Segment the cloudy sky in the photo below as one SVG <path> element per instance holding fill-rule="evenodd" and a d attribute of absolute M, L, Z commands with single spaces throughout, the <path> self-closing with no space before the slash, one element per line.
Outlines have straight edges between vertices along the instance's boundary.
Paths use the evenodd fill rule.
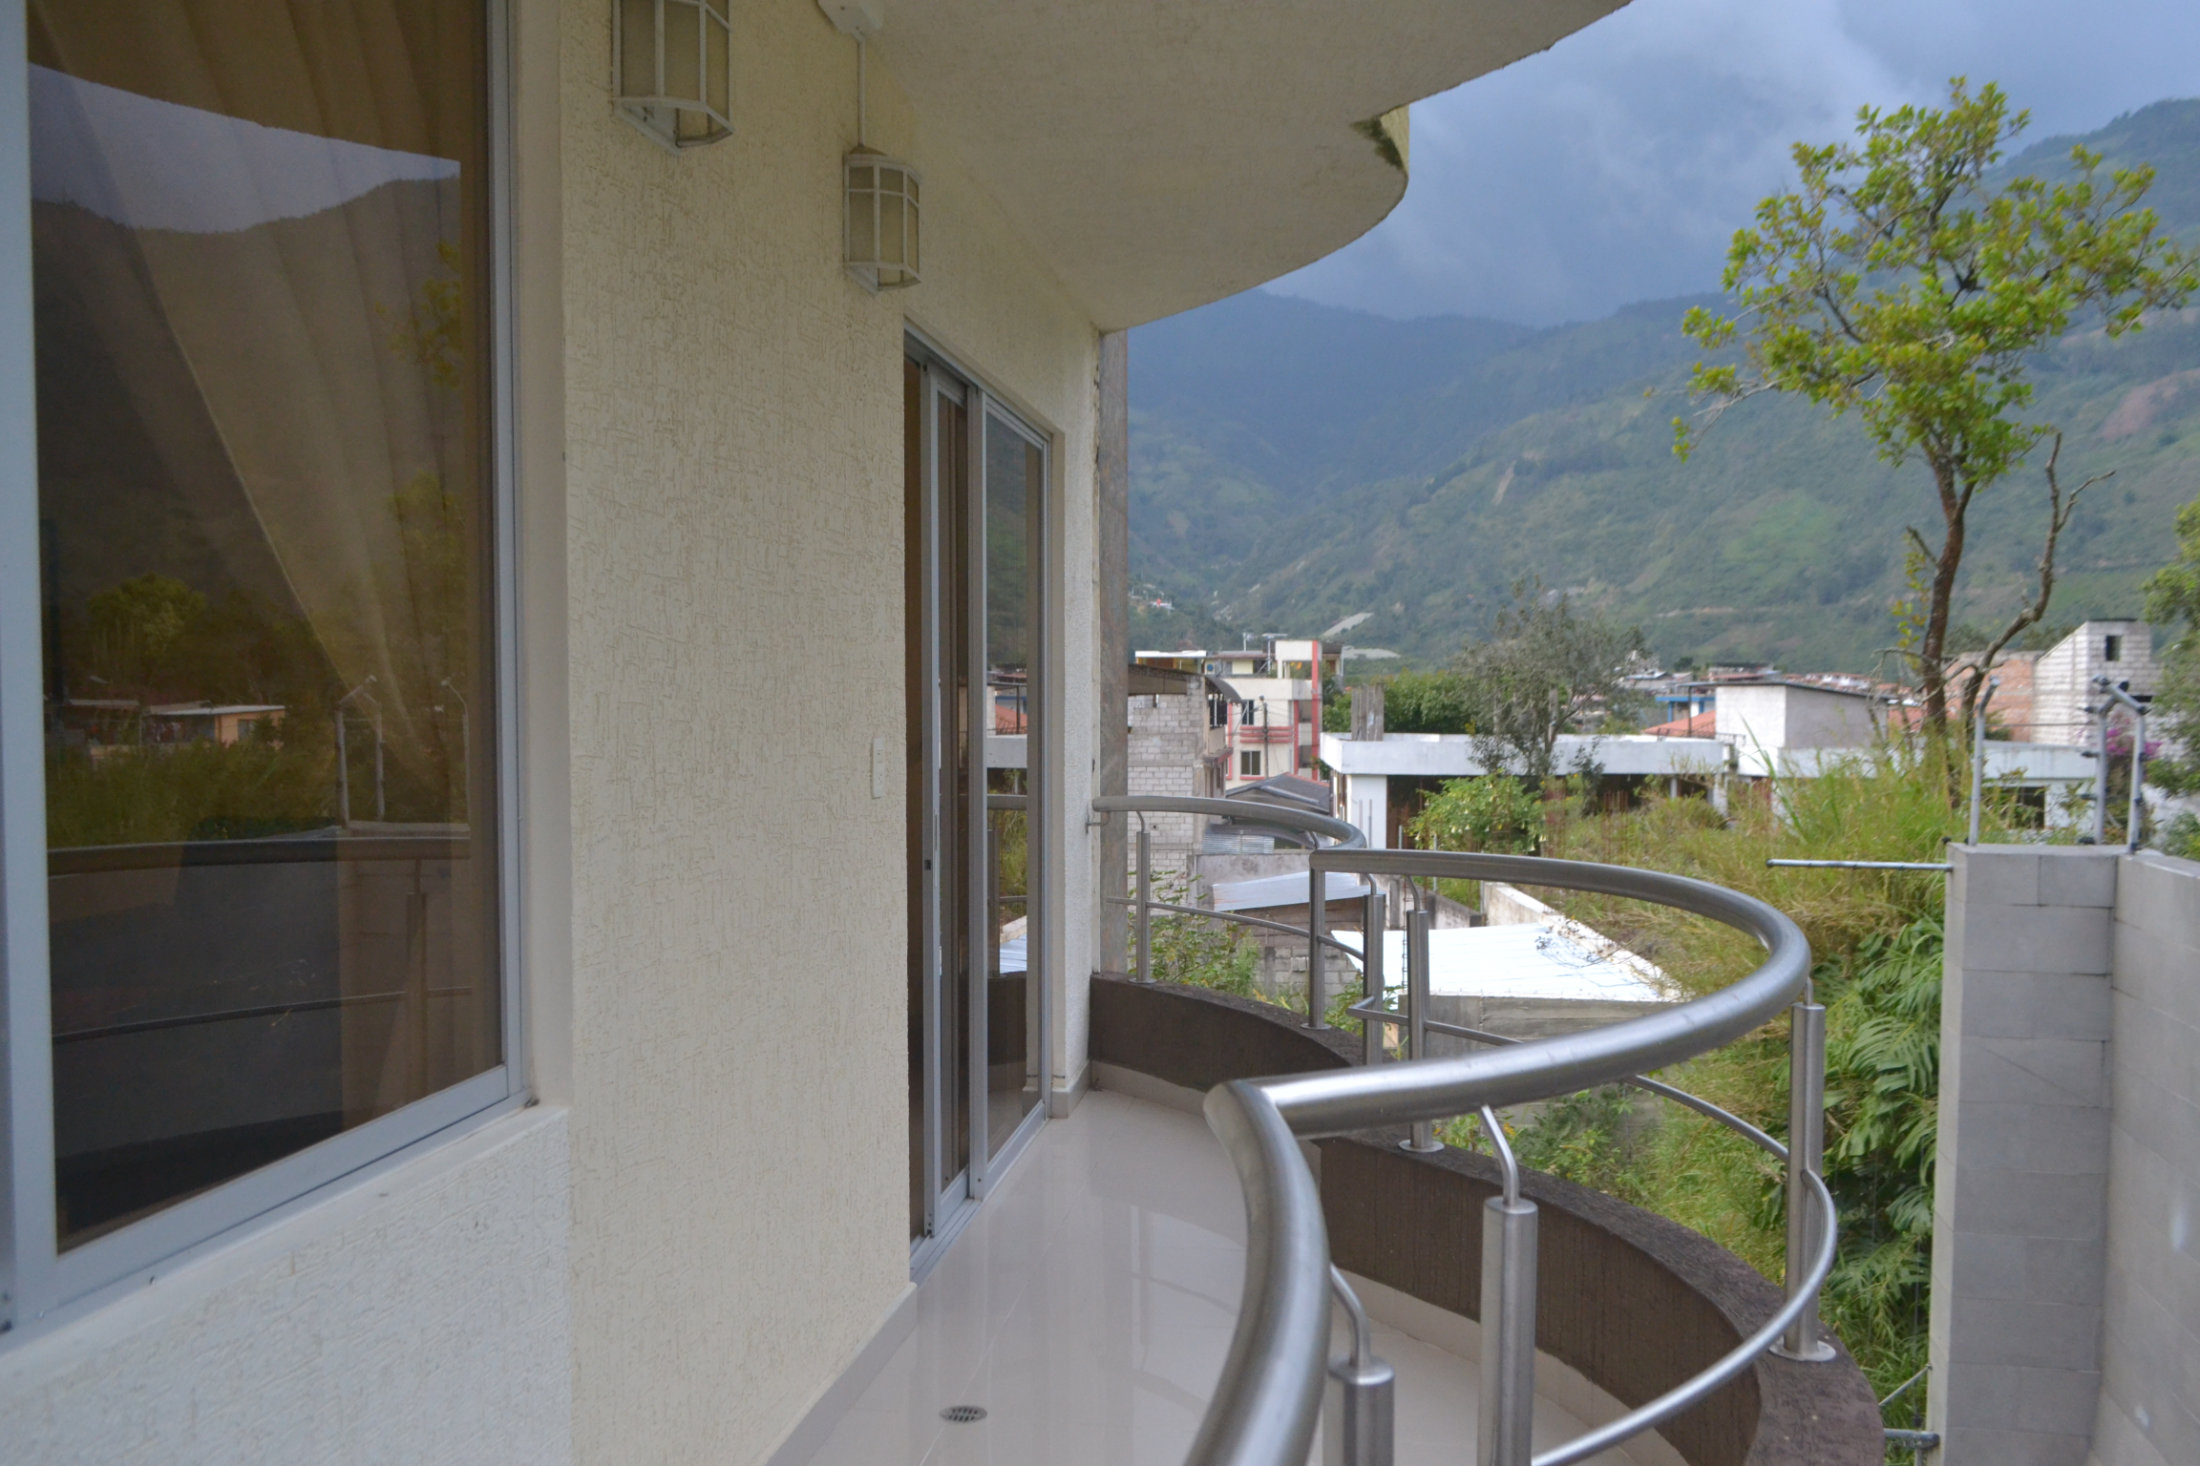
<path fill-rule="evenodd" d="M 1412 186 L 1394 215 L 1355 245 L 1270 287 L 1293 295 L 1395 315 L 1477 314 L 1539 324 L 1598 317 L 1628 302 L 1715 288 L 1726 242 L 1759 198 L 1785 181 L 1791 141 L 1829 141 L 1850 131 L 1858 105 L 1939 100 L 1953 74 L 1998 81 L 2034 118 L 2026 141 L 2099 127 L 2118 114 L 2166 97 L 2200 96 L 2200 4 L 2193 0 L 1638 0 L 1547 51 L 1412 109 Z"/>

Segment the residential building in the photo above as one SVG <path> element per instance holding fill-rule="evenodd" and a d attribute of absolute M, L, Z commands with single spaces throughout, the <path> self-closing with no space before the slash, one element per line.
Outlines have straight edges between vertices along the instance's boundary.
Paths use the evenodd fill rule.
<path fill-rule="evenodd" d="M 1274 777 L 1315 777 L 1318 757 L 1317 741 L 1321 726 L 1323 686 L 1337 675 L 1342 648 L 1326 646 L 1318 640 L 1269 637 L 1263 648 L 1234 651 L 1138 652 L 1135 660 L 1142 665 L 1201 670 L 1225 678 L 1238 699 L 1226 722 L 1225 789 L 1234 790 Z"/>
<path fill-rule="evenodd" d="M 1182 671 L 1135 662 L 1128 669 L 1127 789 L 1132 795 L 1220 798 L 1224 791 L 1228 717 L 1239 701 L 1232 686 L 1201 670 Z M 1146 816 L 1153 871 L 1176 881 L 1189 881 L 1205 823 L 1201 817 L 1180 813 L 1155 813 Z"/>
<path fill-rule="evenodd" d="M 1715 736 L 1743 750 L 1777 751 L 1789 749 L 1868 748 L 1882 732 L 1875 699 L 1868 691 L 1820 687 L 1779 677 L 1760 681 L 1723 683 L 1714 690 Z"/>
<path fill-rule="evenodd" d="M 2095 735 L 2096 719 L 2086 710 L 2101 700 L 2094 679 L 2105 677 L 2144 701 L 2158 688 L 2159 668 L 2153 652 L 2151 627 L 2142 620 L 2089 620 L 2036 660 L 2032 676 L 2031 737 L 2038 742 L 2088 744 Z"/>

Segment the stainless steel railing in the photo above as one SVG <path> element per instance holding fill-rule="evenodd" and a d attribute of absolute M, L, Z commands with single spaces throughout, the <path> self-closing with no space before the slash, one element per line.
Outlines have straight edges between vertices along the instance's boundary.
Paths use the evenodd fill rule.
<path fill-rule="evenodd" d="M 1267 803 L 1191 796 L 1100 796 L 1091 801 L 1094 812 L 1106 815 L 1121 813 L 1137 816 L 1134 895 L 1128 898 L 1108 896 L 1107 901 L 1133 907 L 1131 946 L 1133 977 L 1144 984 L 1152 982 L 1151 916 L 1157 911 L 1228 920 L 1245 925 L 1275 929 L 1296 936 L 1298 930 L 1278 922 L 1157 901 L 1153 897 L 1151 834 L 1143 818 L 1150 814 L 1187 814 L 1310 834 L 1327 841 L 1333 849 L 1365 847 L 1364 835 L 1348 821 Z M 1326 947 L 1352 955 L 1350 947 L 1329 939 Z M 1310 957 L 1310 966 L 1321 965 Z"/>
<path fill-rule="evenodd" d="M 1362 1021 L 1367 1063 L 1356 1069 L 1228 1082 L 1209 1092 L 1204 1110 L 1237 1169 L 1248 1212 L 1248 1259 L 1239 1322 L 1212 1401 L 1187 1466 L 1295 1466 L 1306 1459 L 1321 1412 L 1325 1368 L 1336 1387 L 1329 1459 L 1344 1466 L 1388 1466 L 1390 1374 L 1372 1355 L 1356 1299 L 1345 1304 L 1356 1325 L 1352 1355 L 1327 1364 L 1329 1294 L 1351 1295 L 1330 1264 L 1318 1194 L 1296 1141 L 1389 1125 L 1409 1126 L 1408 1149 L 1434 1149 L 1433 1122 L 1478 1111 L 1498 1153 L 1506 1183 L 1484 1219 L 1481 1466 L 1568 1466 L 1628 1440 L 1699 1403 L 1769 1350 L 1801 1360 L 1831 1359 L 1815 1310 L 1836 1249 L 1834 1204 L 1822 1178 L 1824 1010 L 1812 1000 L 1809 946 L 1793 922 L 1768 904 L 1698 880 L 1654 872 L 1524 856 L 1371 850 L 1342 822 L 1278 811 L 1333 842 L 1308 854 L 1308 1026 L 1326 1028 L 1323 951 L 1339 949 L 1361 964 L 1363 996 L 1347 1010 Z M 1532 1454 L 1536 1207 L 1520 1195 L 1519 1173 L 1493 1109 L 1615 1083 L 1630 1084 L 1683 1104 L 1733 1129 L 1787 1165 L 1787 1293 L 1780 1309 L 1720 1359 L 1670 1391 L 1541 1455 Z M 1326 933 L 1329 873 L 1510 881 L 1633 898 L 1703 915 L 1758 939 L 1767 958 L 1731 987 L 1641 1018 L 1557 1038 L 1523 1041 L 1435 1020 L 1428 1012 L 1427 909 L 1407 913 L 1405 1010 L 1390 1009 L 1383 976 L 1382 893 L 1368 895 L 1362 956 Z M 1713 1050 L 1768 1023 L 1786 1009 L 1791 1018 L 1790 1146 L 1702 1099 L 1643 1075 Z M 1150 913 L 1155 908 L 1267 928 L 1281 923 L 1152 901 L 1150 852 L 1141 838 L 1137 892 L 1139 979 L 1151 982 Z M 1240 801 L 1130 798 L 1095 800 L 1100 813 L 1180 812 L 1244 817 Z M 1427 1034 L 1444 1033 L 1489 1046 L 1464 1056 L 1428 1057 Z M 1382 1031 L 1393 1024 L 1405 1031 L 1405 1060 L 1386 1064 Z"/>

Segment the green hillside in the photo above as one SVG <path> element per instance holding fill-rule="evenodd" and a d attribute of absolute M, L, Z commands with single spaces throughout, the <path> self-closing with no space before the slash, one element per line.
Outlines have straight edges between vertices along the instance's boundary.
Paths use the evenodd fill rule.
<path fill-rule="evenodd" d="M 1593 323 L 1542 330 L 1453 318 L 1404 323 L 1254 292 L 1135 332 L 1132 344 L 1132 576 L 1175 599 L 1175 613 L 1133 613 L 1139 641 L 1220 640 L 1219 629 L 1308 635 L 1356 611 L 1375 613 L 1352 637 L 1436 664 L 1482 626 L 1515 578 L 1533 573 L 1640 623 L 1659 654 L 1703 660 L 1776 659 L 1791 667 L 1867 670 L 1892 635 L 1888 606 L 1901 590 L 1903 525 L 1937 525 L 1923 468 L 1891 471 L 1872 457 L 1859 427 L 1802 404 L 1759 398 L 1729 413 L 1686 465 L 1671 456 L 1670 418 L 1689 409 L 1681 390 L 1698 350 L 1677 329 L 1690 299 L 1645 303 Z M 2037 412 L 2066 430 L 2066 482 L 2113 469 L 2116 477 L 2090 493 L 2065 543 L 2055 618 L 2134 611 L 2141 583 L 2165 554 L 2176 507 L 2200 494 L 2200 309 L 2116 342 L 2080 330 L 2039 362 Z M 1962 614 L 1982 624 L 2008 612 L 2034 573 L 2045 487 L 2034 468 L 2003 482 L 1976 509 Z M 2178 232 L 2200 236 L 2200 100 L 2146 107 L 2083 139 L 2118 164 L 2153 161 L 2160 177 L 2149 201 Z M 2047 175 L 2064 165 L 2072 138 L 2034 144 L 2009 166 Z"/>

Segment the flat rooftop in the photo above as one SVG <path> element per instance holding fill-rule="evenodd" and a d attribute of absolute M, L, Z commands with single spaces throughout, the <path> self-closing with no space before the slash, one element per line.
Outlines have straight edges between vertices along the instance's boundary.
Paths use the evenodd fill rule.
<path fill-rule="evenodd" d="M 1677 997 L 1629 961 L 1594 951 L 1562 928 L 1536 923 L 1431 930 L 1430 937 L 1431 995 L 1495 997 L 1665 1004 Z M 1387 983 L 1403 982 L 1406 932 L 1392 930 L 1385 932 L 1384 971 Z M 1350 931 L 1332 933 L 1341 943 L 1358 949 L 1359 933 Z"/>

